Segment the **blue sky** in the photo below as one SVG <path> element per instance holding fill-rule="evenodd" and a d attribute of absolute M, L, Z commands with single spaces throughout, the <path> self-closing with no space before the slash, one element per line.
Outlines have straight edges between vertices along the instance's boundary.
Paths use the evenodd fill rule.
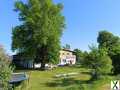
<path fill-rule="evenodd" d="M 93 43 L 97 43 L 96 40 L 98 33 L 98 31 L 103 30 L 107 30 L 115 34 L 116 35 L 120 36 L 120 0 L 54 0 L 55 3 L 61 2 L 64 6 L 63 15 L 65 16 L 66 20 L 66 28 L 63 35 L 61 39 L 62 45 L 66 44 L 70 44 L 72 48 L 78 48 L 82 50 L 88 50 L 88 45 L 89 45 Z M 0 26 L 0 44 L 4 45 L 5 49 L 6 49 L 7 53 L 12 53 L 11 48 L 11 35 L 12 27 L 19 25 L 18 17 L 17 13 L 13 11 L 14 7 L 14 1 L 16 0 L 1 0 L 0 3 L 0 21 L 1 19 Z"/>

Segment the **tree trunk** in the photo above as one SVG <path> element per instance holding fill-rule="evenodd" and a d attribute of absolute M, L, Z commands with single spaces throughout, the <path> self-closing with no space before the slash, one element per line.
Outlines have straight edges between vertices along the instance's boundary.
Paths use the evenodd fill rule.
<path fill-rule="evenodd" d="M 46 54 L 44 52 L 44 54 L 41 61 L 41 70 L 45 70 L 45 66 L 47 58 L 46 59 Z"/>
<path fill-rule="evenodd" d="M 44 46 L 42 47 L 37 49 L 37 52 L 36 61 L 41 63 L 41 67 L 40 68 L 41 70 L 45 70 L 45 66 L 47 58 L 47 53 L 46 46 Z"/>
<path fill-rule="evenodd" d="M 45 70 L 45 66 L 47 58 L 47 53 L 46 46 L 42 47 L 42 48 L 41 52 L 42 50 L 42 54 L 41 65 L 41 70 Z"/>
<path fill-rule="evenodd" d="M 41 62 L 41 70 L 45 70 L 45 63 L 43 62 Z"/>
<path fill-rule="evenodd" d="M 35 62 L 33 60 L 33 69 L 35 69 Z"/>

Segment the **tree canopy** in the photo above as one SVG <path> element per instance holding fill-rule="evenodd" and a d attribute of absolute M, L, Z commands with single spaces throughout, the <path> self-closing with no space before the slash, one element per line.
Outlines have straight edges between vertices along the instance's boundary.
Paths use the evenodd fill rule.
<path fill-rule="evenodd" d="M 67 43 L 64 47 L 63 45 L 63 49 L 70 50 L 71 48 L 72 47 L 68 44 Z"/>
<path fill-rule="evenodd" d="M 120 38 L 119 37 L 114 35 L 111 33 L 107 31 L 100 31 L 98 36 L 98 40 L 97 40 L 99 44 L 99 48 L 106 48 L 108 53 L 108 54 L 112 60 L 112 63 L 114 67 L 113 70 L 115 74 L 116 74 L 120 73 Z"/>
<path fill-rule="evenodd" d="M 52 0 L 28 0 L 28 2 L 26 3 L 21 2 L 23 1 L 17 1 L 15 4 L 15 12 L 16 10 L 19 14 L 19 20 L 23 23 L 13 28 L 12 33 L 12 50 L 17 52 L 18 53 L 22 53 L 25 57 L 29 57 L 30 59 L 34 59 L 35 62 L 41 62 L 41 63 L 44 68 L 45 64 L 46 63 L 51 62 L 55 63 L 55 62 L 60 59 L 58 58 L 60 47 L 60 38 L 63 32 L 63 30 L 65 27 L 65 20 L 63 15 L 62 14 L 63 5 L 61 4 L 54 4 Z"/>

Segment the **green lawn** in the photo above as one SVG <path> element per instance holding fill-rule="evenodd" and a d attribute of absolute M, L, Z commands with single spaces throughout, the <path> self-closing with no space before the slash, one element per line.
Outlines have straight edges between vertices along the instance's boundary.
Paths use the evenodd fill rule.
<path fill-rule="evenodd" d="M 53 70 L 49 71 L 47 71 L 31 70 L 27 71 L 28 76 L 29 74 L 30 79 L 21 84 L 21 86 L 17 87 L 17 89 L 15 90 L 110 90 L 110 81 L 113 77 L 108 76 L 107 78 L 93 82 L 88 81 L 90 80 L 90 75 L 89 72 L 91 71 L 83 68 L 73 67 L 60 67 Z M 76 72 L 80 74 L 66 78 L 55 78 L 55 75 L 60 74 L 69 73 L 73 73 L 71 72 Z"/>

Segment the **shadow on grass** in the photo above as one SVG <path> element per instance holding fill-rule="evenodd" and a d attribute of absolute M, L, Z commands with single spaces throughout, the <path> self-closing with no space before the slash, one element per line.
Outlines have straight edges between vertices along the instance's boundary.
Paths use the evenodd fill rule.
<path fill-rule="evenodd" d="M 73 78 L 62 78 L 64 79 L 56 80 L 52 81 L 45 84 L 49 87 L 60 87 L 58 86 L 63 87 L 73 85 L 75 85 L 88 84 L 92 82 L 89 80 L 76 80 Z"/>
<path fill-rule="evenodd" d="M 91 72 L 88 72 L 85 71 L 81 72 L 82 74 L 91 75 Z"/>

